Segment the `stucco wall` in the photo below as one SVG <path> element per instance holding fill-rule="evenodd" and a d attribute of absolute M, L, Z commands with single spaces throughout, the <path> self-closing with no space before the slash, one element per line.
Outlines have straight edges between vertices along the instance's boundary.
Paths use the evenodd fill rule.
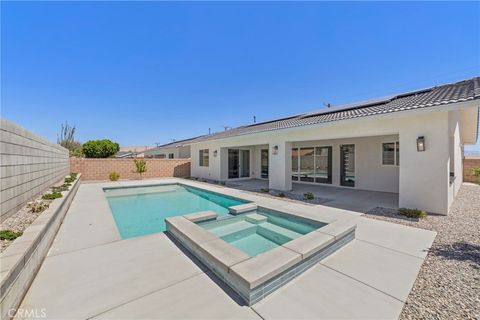
<path fill-rule="evenodd" d="M 1 183 L 1 202 L 0 219 L 2 221 L 14 213 L 27 202 L 41 193 L 69 173 L 69 152 L 64 148 L 56 144 L 46 140 L 7 120 L 1 118 L 0 127 L 0 155 L 1 159 L 0 163 L 1 173 L 0 179 Z"/>
<path fill-rule="evenodd" d="M 393 135 L 399 137 L 400 147 L 400 166 L 398 170 L 398 181 L 399 205 L 403 207 L 420 208 L 434 213 L 447 214 L 453 197 L 449 198 L 450 186 L 450 149 L 458 150 L 463 138 L 457 135 L 458 127 L 462 130 L 462 119 L 454 121 L 449 116 L 449 110 L 443 111 L 424 110 L 383 115 L 376 117 L 355 119 L 317 125 L 298 127 L 277 131 L 273 131 L 197 143 L 191 145 L 192 171 L 192 176 L 223 181 L 220 168 L 226 166 L 221 159 L 227 156 L 223 150 L 229 147 L 245 147 L 268 144 L 272 148 L 276 143 L 283 152 L 277 157 L 270 155 L 270 187 L 288 189 L 291 184 L 288 178 L 282 180 L 277 177 L 284 175 L 285 166 L 274 164 L 278 162 L 284 163 L 283 147 L 288 141 L 297 144 L 308 141 L 361 138 L 370 138 L 374 136 L 384 136 Z M 198 167 L 198 150 L 208 148 L 210 152 L 210 167 Z M 394 182 L 390 183 L 388 178 L 379 183 L 371 172 L 366 171 L 364 188 L 372 188 L 372 184 L 384 185 L 388 184 L 394 186 Z M 419 136 L 424 136 L 426 140 L 426 152 L 418 152 L 416 148 L 416 141 Z M 453 152 L 452 157 L 455 162 L 455 171 L 459 171 L 458 152 Z M 450 148 L 451 139 L 460 144 Z M 212 157 L 213 150 L 218 150 L 218 157 Z M 384 177 L 395 176 L 393 170 Z M 365 165 L 369 165 L 370 158 L 366 158 Z M 360 182 L 354 187 L 359 189 Z M 358 159 L 356 165 L 362 165 Z M 370 152 L 371 156 L 376 153 Z M 334 173 L 339 171 L 334 169 Z"/>
<path fill-rule="evenodd" d="M 74 172 L 78 172 L 82 173 L 82 180 L 109 180 L 109 174 L 112 172 L 116 172 L 120 175 L 120 179 L 137 179 L 140 177 L 138 173 L 135 173 L 134 159 L 121 159 L 117 158 L 99 159 L 71 158 L 70 161 L 71 170 Z M 190 176 L 190 159 L 145 159 L 147 171 L 141 175 L 145 178 L 170 177 L 186 177 Z"/>

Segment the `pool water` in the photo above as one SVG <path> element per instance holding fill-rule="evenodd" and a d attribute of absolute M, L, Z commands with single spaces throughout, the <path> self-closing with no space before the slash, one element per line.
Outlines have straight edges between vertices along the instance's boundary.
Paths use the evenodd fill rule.
<path fill-rule="evenodd" d="M 199 189 L 180 185 L 165 185 L 161 186 L 138 187 L 107 189 L 104 190 L 115 221 L 122 239 L 166 231 L 165 218 L 175 216 L 196 212 L 209 210 L 215 212 L 221 217 L 229 214 L 228 207 L 245 203 L 246 201 Z"/>
<path fill-rule="evenodd" d="M 248 213 L 233 218 L 203 223 L 199 224 L 212 233 L 251 256 L 255 256 L 272 249 L 317 229 L 323 226 L 324 224 L 309 221 L 296 217 L 270 213 L 258 209 L 255 213 Z"/>

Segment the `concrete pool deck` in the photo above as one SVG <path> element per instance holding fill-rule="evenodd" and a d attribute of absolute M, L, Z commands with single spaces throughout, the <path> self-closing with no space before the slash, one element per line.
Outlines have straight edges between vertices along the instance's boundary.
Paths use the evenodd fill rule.
<path fill-rule="evenodd" d="M 24 314 L 30 310 L 44 310 L 48 319 L 133 318 L 259 319 L 294 318 L 368 318 L 397 319 L 435 235 L 433 232 L 366 218 L 359 213 L 330 207 L 305 205 L 261 196 L 239 190 L 181 179 L 168 178 L 155 180 L 85 183 L 81 185 L 51 248 L 43 264 L 20 307 Z M 254 201 L 260 206 L 272 207 L 306 217 L 321 215 L 323 219 L 353 221 L 357 224 L 356 239 L 309 270 L 252 307 L 242 305 L 239 298 L 211 273 L 163 233 L 121 240 L 102 187 L 178 182 Z M 16 318 L 24 318 L 18 313 Z"/>

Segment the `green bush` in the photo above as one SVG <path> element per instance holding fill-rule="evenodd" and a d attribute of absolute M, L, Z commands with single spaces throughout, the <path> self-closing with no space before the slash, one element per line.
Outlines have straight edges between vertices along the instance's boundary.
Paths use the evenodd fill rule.
<path fill-rule="evenodd" d="M 424 218 L 428 215 L 427 214 L 425 211 L 417 209 L 401 208 L 399 210 L 399 214 L 410 218 Z"/>
<path fill-rule="evenodd" d="M 24 233 L 20 232 L 17 232 L 10 230 L 1 230 L 0 233 L 0 240 L 13 240 L 19 237 Z"/>
<path fill-rule="evenodd" d="M 311 192 L 307 192 L 302 196 L 304 196 L 304 200 L 313 200 L 314 198 L 314 194 Z"/>
<path fill-rule="evenodd" d="M 260 191 L 264 193 L 268 193 L 269 191 L 269 189 L 267 188 L 261 188 Z"/>
<path fill-rule="evenodd" d="M 282 198 L 286 197 L 285 193 L 282 192 L 277 195 L 277 196 Z"/>
<path fill-rule="evenodd" d="M 478 182 L 480 182 L 480 167 L 475 167 L 471 169 L 471 174 L 476 177 L 478 177 Z"/>
<path fill-rule="evenodd" d="M 49 203 L 48 202 L 40 201 L 36 201 L 29 203 L 27 206 L 30 210 L 31 213 L 37 213 L 42 212 L 48 208 L 49 207 Z"/>
<path fill-rule="evenodd" d="M 107 158 L 112 156 L 116 154 L 120 149 L 119 144 L 107 139 L 102 140 L 92 140 L 88 141 L 82 145 L 82 151 L 85 155 L 85 157 L 90 158 Z"/>
<path fill-rule="evenodd" d="M 140 178 L 142 178 L 142 174 L 147 171 L 146 165 L 146 161 L 143 159 L 134 159 L 135 168 L 135 172 L 139 173 L 140 174 Z"/>
<path fill-rule="evenodd" d="M 119 179 L 120 175 L 116 172 L 111 172 L 109 175 L 109 179 L 112 181 L 117 181 Z"/>
<path fill-rule="evenodd" d="M 60 192 L 67 191 L 69 190 L 69 186 L 71 186 L 71 184 L 69 183 L 65 183 L 60 186 L 55 186 L 51 187 L 52 192 Z"/>
<path fill-rule="evenodd" d="M 71 183 L 75 181 L 77 177 L 78 174 L 76 173 L 70 173 L 67 177 L 66 175 L 65 181 L 64 179 L 66 185 L 67 184 L 71 185 Z"/>
<path fill-rule="evenodd" d="M 53 192 L 51 193 L 47 193 L 42 196 L 42 199 L 47 200 L 51 200 L 59 198 L 63 197 L 61 196 L 63 195 L 59 192 Z"/>

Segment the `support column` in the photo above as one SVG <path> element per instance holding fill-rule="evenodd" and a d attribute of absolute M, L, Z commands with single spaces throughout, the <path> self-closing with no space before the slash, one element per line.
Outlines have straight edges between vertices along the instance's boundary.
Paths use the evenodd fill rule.
<path fill-rule="evenodd" d="M 292 189 L 291 169 L 292 153 L 292 142 L 274 142 L 269 144 L 269 188 L 274 190 L 289 191 Z"/>

